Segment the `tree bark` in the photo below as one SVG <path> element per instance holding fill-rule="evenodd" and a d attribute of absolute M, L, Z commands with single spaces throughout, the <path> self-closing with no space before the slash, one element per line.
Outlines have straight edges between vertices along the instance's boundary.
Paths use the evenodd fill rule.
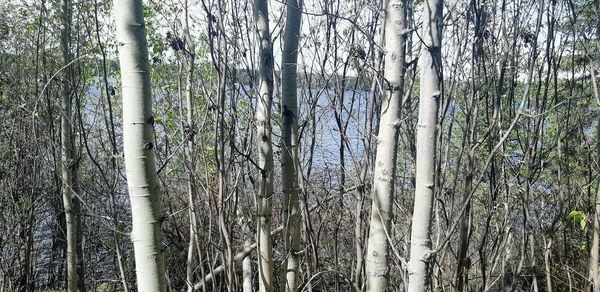
<path fill-rule="evenodd" d="M 252 261 L 250 253 L 243 258 L 242 263 L 242 276 L 243 280 L 242 289 L 243 292 L 253 292 L 252 271 Z M 243 217 L 242 230 L 244 237 L 244 250 L 250 249 L 250 247 L 252 244 L 251 240 L 252 236 L 249 226 L 249 220 Z M 258 248 L 256 252 L 260 252 L 260 248 Z"/>
<path fill-rule="evenodd" d="M 138 291 L 166 291 L 166 284 L 164 266 L 161 251 L 161 192 L 156 171 L 154 152 L 154 135 L 151 96 L 151 90 L 147 43 L 142 4 L 142 0 L 114 0 L 114 6 L 122 86 L 123 104 L 123 124 L 125 168 L 132 211 L 132 231 L 131 235 L 134 247 Z"/>
<path fill-rule="evenodd" d="M 394 196 L 396 169 L 397 148 L 403 92 L 405 68 L 406 18 L 406 0 L 390 0 L 385 8 L 385 32 L 384 95 L 381 107 L 381 116 L 379 126 L 373 183 L 371 215 L 366 260 L 366 281 L 367 291 L 387 291 L 389 277 L 389 262 L 391 223 Z"/>
<path fill-rule="evenodd" d="M 431 254 L 430 232 L 434 190 L 436 135 L 438 123 L 438 109 L 439 101 L 442 96 L 441 87 L 442 75 L 441 49 L 443 0 L 425 0 L 422 21 L 423 28 L 421 33 L 422 45 L 421 56 L 419 62 L 421 72 L 420 77 L 420 95 L 419 112 L 417 128 L 416 149 L 416 187 L 411 232 L 411 253 L 409 265 L 409 279 L 408 292 L 426 291 L 429 281 L 428 271 Z"/>
<path fill-rule="evenodd" d="M 79 205 L 73 191 L 73 184 L 74 160 L 73 162 L 74 150 L 72 140 L 72 101 L 71 97 L 72 89 L 71 85 L 72 81 L 72 75 L 70 67 L 72 58 L 70 51 L 70 40 L 72 17 L 72 4 L 71 0 L 61 0 L 61 31 L 60 36 L 61 42 L 62 62 L 65 67 L 62 82 L 61 97 L 60 104 L 62 113 L 61 116 L 61 161 L 62 197 L 65 216 L 66 228 L 66 258 L 67 276 L 66 281 L 67 291 L 77 291 L 82 287 L 79 287 L 80 279 L 83 275 L 79 275 L 79 263 L 77 247 L 78 245 L 77 225 L 79 213 Z"/>
<path fill-rule="evenodd" d="M 300 213 L 298 191 L 298 142 L 297 77 L 297 62 L 301 17 L 301 0 L 288 0 L 286 3 L 287 7 L 283 42 L 281 83 L 282 88 L 281 103 L 282 128 L 281 130 L 282 138 L 281 165 L 282 169 L 283 201 L 283 215 L 285 238 L 285 251 L 281 287 L 282 291 L 297 291 L 300 248 Z"/>
<path fill-rule="evenodd" d="M 268 5 L 267 0 L 254 0 L 254 16 L 256 27 L 259 52 L 259 96 L 256 107 L 257 146 L 259 173 L 259 186 L 256 206 L 257 226 L 257 250 L 258 260 L 259 290 L 264 292 L 273 291 L 273 266 L 271 233 L 272 217 L 273 173 L 273 156 L 271 128 L 271 115 L 273 88 L 273 52 L 269 26 Z"/>

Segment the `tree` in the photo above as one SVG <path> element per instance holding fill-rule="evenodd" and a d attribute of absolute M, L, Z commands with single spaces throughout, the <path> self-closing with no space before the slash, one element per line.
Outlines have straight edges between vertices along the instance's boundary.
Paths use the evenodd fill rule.
<path fill-rule="evenodd" d="M 593 221 L 592 243 L 590 249 L 589 270 L 588 275 L 592 283 L 592 291 L 599 291 L 600 289 L 599 253 L 600 245 L 600 181 L 599 179 L 596 192 L 595 205 L 593 212 Z M 590 78 L 593 95 L 595 99 L 596 105 L 600 109 L 600 95 L 599 88 L 594 67 L 595 64 L 592 64 L 590 72 Z M 597 135 L 596 140 L 597 154 L 600 154 L 600 124 L 598 124 L 596 131 Z M 600 118 L 597 122 L 600 123 Z"/>
<path fill-rule="evenodd" d="M 123 99 L 123 130 L 124 152 L 126 173 L 132 212 L 132 231 L 131 235 L 134 246 L 138 291 L 166 291 L 166 286 L 162 254 L 161 231 L 161 192 L 156 171 L 155 160 L 153 151 L 154 145 L 152 100 L 146 34 L 142 4 L 142 0 L 115 0 L 114 5 L 116 24 Z"/>
<path fill-rule="evenodd" d="M 273 153 L 271 135 L 271 115 L 273 88 L 273 52 L 269 26 L 268 0 L 254 0 L 254 17 L 256 25 L 258 47 L 259 77 L 258 96 L 256 106 L 256 119 L 258 166 L 259 170 L 258 193 L 256 201 L 257 234 L 258 278 L 260 291 L 273 291 L 273 268 L 271 228 L 273 185 Z"/>
<path fill-rule="evenodd" d="M 366 263 L 366 282 L 368 291 L 385 291 L 388 287 L 390 248 L 390 244 L 392 240 L 391 225 L 395 186 L 397 149 L 403 93 L 404 77 L 406 69 L 405 56 L 405 46 L 407 33 L 406 26 L 406 1 L 400 0 L 387 1 L 384 18 L 385 31 L 384 89 L 384 95 L 381 107 L 381 115 L 377 140 L 377 148 L 374 169 L 371 214 Z"/>
<path fill-rule="evenodd" d="M 281 164 L 282 170 L 283 200 L 283 215 L 285 244 L 284 248 L 285 254 L 284 256 L 281 291 L 296 291 L 298 286 L 298 275 L 300 251 L 300 213 L 298 191 L 298 171 L 299 167 L 298 152 L 298 131 L 297 70 L 298 46 L 300 34 L 301 13 L 302 1 L 288 0 L 286 4 L 286 14 L 283 43 L 281 78 L 281 112 L 282 124 L 281 128 L 282 144 Z"/>
<path fill-rule="evenodd" d="M 176 0 L 137 2 L 105 0 L 84 1 L 0 0 L 0 160 L 0 291 L 67 290 L 69 271 L 88 285 L 69 290 L 115 291 L 136 282 L 135 255 L 142 276 L 136 291 L 302 290 L 307 291 L 393 290 L 538 291 L 593 290 L 598 284 L 600 233 L 598 135 L 598 1 L 485 1 L 445 0 L 442 47 L 431 43 L 442 25 L 432 12 L 432 1 L 315 0 L 302 2 L 211 0 L 194 1 Z M 137 16 L 124 27 L 119 20 L 119 39 L 112 28 L 113 10 L 131 17 L 131 6 L 138 5 Z M 148 56 L 142 56 L 136 33 L 145 30 Z M 413 21 L 413 11 L 426 11 L 425 21 Z M 130 53 L 119 68 L 117 50 Z M 71 193 L 65 208 L 61 191 Z M 293 22 L 285 28 L 286 9 Z M 133 233 L 134 244 L 121 241 Z M 117 89 L 124 85 L 125 103 Z M 123 159 L 123 130 L 127 155 Z M 71 182 L 61 178 L 65 168 Z M 151 243 L 140 250 L 141 239 Z M 78 260 L 70 267 L 67 258 Z M 127 182 L 133 190 L 130 201 Z"/>
<path fill-rule="evenodd" d="M 75 184 L 74 175 L 77 163 L 74 158 L 74 146 L 72 140 L 72 97 L 73 91 L 72 86 L 73 82 L 71 66 L 72 61 L 70 49 L 70 45 L 72 18 L 72 5 L 71 0 L 61 0 L 61 32 L 60 36 L 61 42 L 62 61 L 65 67 L 62 82 L 61 98 L 60 102 L 61 108 L 61 174 L 62 184 L 61 188 L 66 227 L 67 281 L 67 290 L 72 291 L 85 290 L 83 286 L 83 275 L 80 273 L 82 268 L 79 256 L 81 254 L 78 241 L 80 214 L 79 200 L 74 193 Z"/>
<path fill-rule="evenodd" d="M 589 265 L 589 276 L 593 288 L 592 291 L 598 291 L 600 288 L 600 281 L 599 260 L 598 250 L 600 247 L 600 204 L 600 183 L 599 181 L 597 188 L 596 194 L 595 207 L 593 215 L 593 230 L 592 241 Z M 598 140 L 600 141 L 600 130 L 596 130 L 599 134 Z"/>
<path fill-rule="evenodd" d="M 185 101 L 187 109 L 185 124 L 183 128 L 188 130 L 184 133 L 183 138 L 187 143 L 188 177 L 187 187 L 188 191 L 189 217 L 190 223 L 190 231 L 187 258 L 186 274 L 187 292 L 193 291 L 194 277 L 196 266 L 198 231 L 196 212 L 196 201 L 195 196 L 197 196 L 196 179 L 195 173 L 196 165 L 194 138 L 196 130 L 196 126 L 194 120 L 194 73 L 195 57 L 196 57 L 194 40 L 192 39 L 189 27 L 189 12 L 188 1 L 184 1 L 184 12 L 183 33 L 187 47 L 184 51 L 184 57 L 187 61 L 187 73 L 185 93 Z"/>
<path fill-rule="evenodd" d="M 419 60 L 420 74 L 420 93 L 416 142 L 416 172 L 415 176 L 416 184 L 414 206 L 412 220 L 410 254 L 408 292 L 427 291 L 430 276 L 428 274 L 431 257 L 431 242 L 430 237 L 435 179 L 435 157 L 438 121 L 438 111 L 439 101 L 442 96 L 441 85 L 443 78 L 441 49 L 443 0 L 426 0 L 424 4 L 422 18 L 421 43 L 421 55 Z"/>

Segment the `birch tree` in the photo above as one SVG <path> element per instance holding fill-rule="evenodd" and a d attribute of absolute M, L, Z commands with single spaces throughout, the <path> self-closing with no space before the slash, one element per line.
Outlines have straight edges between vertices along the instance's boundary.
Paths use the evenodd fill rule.
<path fill-rule="evenodd" d="M 424 4 L 422 19 L 421 43 L 421 55 L 419 61 L 420 71 L 420 95 L 416 141 L 416 170 L 415 179 L 416 185 L 414 206 L 412 220 L 409 271 L 409 279 L 408 292 L 426 291 L 429 283 L 428 271 L 431 254 L 431 244 L 430 237 L 433 202 L 435 174 L 435 158 L 438 117 L 438 109 L 439 101 L 442 96 L 441 88 L 442 76 L 441 44 L 442 30 L 442 20 L 443 0 L 426 0 Z"/>
<path fill-rule="evenodd" d="M 131 236 L 134 248 L 138 291 L 166 291 L 166 286 L 163 262 L 161 251 L 161 192 L 155 165 L 154 149 L 154 135 L 151 90 L 147 43 L 142 4 L 142 0 L 115 0 L 114 5 L 123 101 L 123 129 L 124 153 L 127 181 L 132 211 L 132 229 Z"/>
<path fill-rule="evenodd" d="M 67 291 L 77 291 L 84 288 L 81 281 L 83 275 L 79 275 L 80 266 L 80 262 L 78 250 L 78 229 L 79 203 L 73 191 L 74 184 L 73 173 L 75 168 L 74 155 L 74 149 L 72 139 L 72 100 L 71 95 L 73 91 L 72 86 L 72 74 L 71 67 L 72 59 L 70 51 L 70 43 L 72 20 L 72 4 L 71 0 L 61 0 L 61 21 L 60 46 L 62 54 L 62 62 L 64 67 L 60 102 L 61 110 L 61 174 L 62 184 L 61 188 L 66 227 L 66 260 L 67 276 L 66 281 Z"/>
<path fill-rule="evenodd" d="M 283 270 L 281 287 L 283 291 L 297 291 L 300 248 L 300 213 L 298 191 L 298 133 L 297 86 L 297 68 L 298 48 L 300 29 L 302 0 L 287 0 L 287 6 L 283 42 L 281 82 L 281 108 L 282 126 L 281 130 L 282 140 L 281 162 L 282 172 L 284 236 L 285 240 Z"/>
<path fill-rule="evenodd" d="M 385 91 L 381 107 L 381 115 L 377 140 L 377 146 L 374 170 L 371 214 L 366 263 L 366 282 L 368 291 L 384 291 L 388 288 L 390 240 L 390 232 L 395 185 L 397 149 L 404 81 L 405 68 L 406 18 L 406 0 L 389 0 L 385 8 L 385 41 L 384 78 L 383 82 Z"/>
<path fill-rule="evenodd" d="M 439 77 L 439 44 L 431 43 L 439 27 L 432 28 L 432 3 L 417 2 L 416 12 L 426 8 L 426 21 L 416 21 L 419 32 L 413 35 L 413 3 L 401 0 L 303 1 L 301 29 L 288 24 L 288 37 L 302 32 L 302 46 L 287 39 L 286 61 L 272 60 L 284 38 L 285 10 L 298 22 L 300 3 L 221 0 L 144 1 L 144 27 L 139 19 L 141 1 L 117 1 L 118 12 L 130 21 L 119 27 L 119 43 L 114 40 L 112 1 L 37 0 L 0 0 L 0 155 L 0 291 L 71 290 L 124 290 L 135 275 L 134 255 L 141 275 L 136 291 L 213 291 L 294 290 L 319 291 L 410 290 L 421 290 L 508 291 L 599 291 L 600 217 L 598 169 L 598 37 L 600 2 L 594 0 L 572 1 L 454 1 L 444 13 L 443 80 Z M 130 54 L 122 59 L 127 163 L 134 207 L 133 244 L 122 244 L 120 237 L 132 229 L 120 136 L 123 130 L 121 95 L 115 91 L 116 49 Z M 280 111 L 275 68 L 284 68 L 286 144 L 277 142 L 281 122 L 274 123 L 272 110 Z M 419 132 L 418 194 L 410 251 L 413 198 L 401 194 L 416 188 L 417 128 Z M 162 212 L 158 208 L 156 175 L 148 158 L 153 153 L 160 179 Z M 149 67 L 141 53 L 138 31 L 146 29 Z M 283 179 L 272 164 L 282 154 L 289 164 Z M 421 119 L 417 125 L 417 115 L 416 80 L 422 80 Z M 403 29 L 394 4 L 406 5 L 406 25 Z M 268 22 L 269 5 L 275 6 L 280 21 Z M 422 38 L 426 42 L 420 71 L 417 61 Z M 286 198 L 273 196 L 285 178 Z M 148 70 L 152 79 L 152 112 L 149 107 Z M 156 262 L 162 252 L 165 277 Z M 437 106 L 430 96 L 441 96 Z M 285 224 L 288 234 L 279 238 Z M 163 246 L 158 241 L 160 224 Z"/>
<path fill-rule="evenodd" d="M 256 106 L 257 145 L 259 174 L 257 204 L 256 208 L 257 224 L 257 244 L 259 287 L 259 291 L 273 291 L 273 266 L 271 234 L 273 182 L 273 153 L 271 135 L 271 113 L 273 89 L 273 52 L 269 26 L 268 0 L 254 0 L 254 16 L 257 34 L 259 61 L 259 94 Z"/>

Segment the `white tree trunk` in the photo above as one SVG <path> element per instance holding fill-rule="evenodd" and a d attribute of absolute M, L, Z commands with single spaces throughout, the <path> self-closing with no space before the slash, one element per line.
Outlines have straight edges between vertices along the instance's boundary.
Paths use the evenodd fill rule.
<path fill-rule="evenodd" d="M 250 253 L 244 257 L 242 261 L 242 275 L 243 279 L 242 290 L 244 292 L 253 292 L 252 272 L 252 268 L 251 257 Z M 242 229 L 244 236 L 245 241 L 244 242 L 244 248 L 245 250 L 249 249 L 252 244 L 252 235 L 251 231 L 249 227 L 249 221 L 247 218 L 243 218 Z M 260 252 L 260 249 L 257 250 Z"/>
<path fill-rule="evenodd" d="M 123 99 L 123 125 L 125 166 L 132 211 L 132 239 L 134 246 L 138 291 L 166 291 L 164 267 L 161 252 L 161 193 L 155 166 L 153 126 L 154 120 L 152 114 L 150 77 L 146 34 L 141 0 L 115 0 L 114 5 Z"/>
<path fill-rule="evenodd" d="M 389 267 L 389 244 L 390 226 L 392 214 L 396 168 L 397 147 L 403 91 L 405 67 L 406 17 L 406 0 L 390 0 L 385 8 L 385 34 L 384 93 L 384 97 L 382 101 L 373 182 L 372 202 L 366 262 L 366 271 L 367 291 L 386 291 L 388 285 Z"/>
<path fill-rule="evenodd" d="M 441 56 L 442 18 L 443 0 L 426 0 L 424 4 L 422 22 L 422 31 L 420 35 L 423 43 L 419 62 L 420 70 L 420 97 L 416 149 L 416 186 L 411 235 L 411 245 L 409 267 L 409 292 L 426 291 L 429 281 L 428 269 L 430 260 L 431 252 L 430 230 L 434 191 L 435 157 L 438 117 L 438 106 L 441 95 L 442 69 Z"/>
<path fill-rule="evenodd" d="M 63 76 L 60 102 L 61 110 L 61 174 L 62 184 L 61 188 L 66 227 L 66 241 L 67 245 L 66 254 L 66 259 L 67 277 L 66 281 L 67 291 L 78 291 L 80 278 L 78 271 L 79 262 L 77 248 L 78 244 L 77 239 L 78 222 L 77 218 L 79 210 L 73 191 L 73 160 L 72 127 L 71 122 L 73 117 L 72 113 L 71 86 L 71 74 L 70 65 L 72 57 L 69 51 L 72 3 L 71 0 L 61 0 L 61 34 L 60 32 L 61 43 L 62 61 L 65 67 Z"/>
<path fill-rule="evenodd" d="M 298 143 L 297 104 L 297 60 L 301 18 L 301 3 L 296 0 L 287 0 L 286 19 L 284 34 L 284 46 L 282 54 L 282 71 L 281 75 L 282 91 L 281 109 L 282 121 L 282 149 L 281 154 L 283 194 L 283 212 L 285 239 L 285 255 L 283 265 L 283 277 L 281 287 L 283 291 L 297 291 L 300 248 L 300 213 L 298 193 L 298 156 L 297 147 Z"/>
<path fill-rule="evenodd" d="M 259 173 L 259 187 L 256 206 L 257 226 L 257 245 L 259 284 L 259 291 L 273 291 L 273 268 L 271 230 L 272 220 L 273 171 L 273 157 L 271 127 L 271 113 L 273 89 L 273 52 L 269 26 L 268 5 L 267 0 L 254 0 L 254 15 L 256 26 L 259 51 L 259 96 L 256 107 L 257 139 L 257 145 Z"/>

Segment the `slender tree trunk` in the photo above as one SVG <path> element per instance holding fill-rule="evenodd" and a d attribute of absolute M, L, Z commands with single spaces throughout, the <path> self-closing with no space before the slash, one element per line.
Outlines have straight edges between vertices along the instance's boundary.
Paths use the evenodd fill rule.
<path fill-rule="evenodd" d="M 252 263 L 250 253 L 243 258 L 242 263 L 242 269 L 243 285 L 242 283 L 243 292 L 253 292 L 252 273 Z M 245 250 L 249 249 L 252 244 L 252 234 L 248 223 L 250 222 L 245 217 L 243 222 L 242 229 L 244 236 L 244 248 Z M 260 252 L 260 249 L 256 250 Z"/>
<path fill-rule="evenodd" d="M 77 248 L 78 210 L 75 197 L 73 191 L 73 173 L 74 169 L 73 156 L 74 150 L 72 140 L 72 101 L 71 97 L 72 89 L 72 76 L 70 66 L 71 61 L 70 44 L 70 40 L 72 16 L 72 5 L 71 0 L 61 0 L 61 48 L 64 67 L 65 66 L 62 85 L 60 106 L 62 111 L 61 118 L 61 162 L 62 196 L 66 226 L 66 256 L 67 277 L 66 281 L 67 291 L 78 291 L 79 276 L 78 270 L 79 262 Z"/>
<path fill-rule="evenodd" d="M 366 281 L 367 291 L 387 291 L 389 276 L 389 265 L 391 222 L 394 196 L 398 137 L 400 124 L 400 116 L 403 91 L 405 67 L 406 19 L 406 0 L 389 0 L 385 8 L 385 45 L 384 78 L 383 82 L 385 91 L 381 107 L 381 116 L 379 126 L 373 182 L 372 202 L 366 260 Z"/>
<path fill-rule="evenodd" d="M 442 67 L 441 56 L 442 18 L 443 0 L 425 0 L 422 21 L 423 28 L 421 33 L 422 47 L 420 61 L 420 96 L 416 152 L 416 187 L 411 232 L 411 253 L 409 265 L 409 292 L 426 291 L 429 281 L 428 273 L 431 255 L 431 243 L 430 238 L 431 216 L 433 204 L 435 164 L 436 135 L 438 123 L 438 105 L 441 97 Z"/>
<path fill-rule="evenodd" d="M 465 188 L 463 194 L 463 200 L 460 205 L 466 203 L 467 205 L 465 212 L 460 216 L 459 233 L 459 243 L 457 263 L 457 268 L 455 276 L 457 291 L 463 292 L 465 285 L 468 290 L 468 268 L 470 265 L 470 260 L 467 256 L 469 246 L 471 229 L 471 205 L 470 200 L 468 197 L 472 191 L 473 176 L 474 170 L 474 150 L 472 147 L 473 140 L 471 139 L 474 134 L 475 126 L 469 126 L 469 133 L 466 134 L 470 136 L 468 146 L 469 147 L 467 157 L 467 167 L 465 179 Z M 471 119 L 475 119 L 475 117 L 471 117 Z M 475 123 L 473 120 L 471 123 Z"/>
<path fill-rule="evenodd" d="M 83 242 L 84 244 L 81 219 L 81 200 L 77 197 L 73 197 L 73 203 L 72 207 L 74 211 L 75 226 L 76 238 L 76 245 L 75 249 L 77 254 L 77 266 L 76 266 L 78 278 L 77 285 L 77 291 L 86 291 L 83 279 L 84 275 L 84 260 Z M 74 158 L 75 162 L 73 163 L 72 170 L 73 175 L 72 180 L 72 189 L 74 194 L 78 194 L 81 193 L 80 189 L 78 173 L 76 170 L 78 169 L 79 158 Z M 79 103 L 78 101 L 76 107 L 79 107 Z"/>
<path fill-rule="evenodd" d="M 187 147 L 188 177 L 187 187 L 188 191 L 188 198 L 190 229 L 186 267 L 186 276 L 187 292 L 193 291 L 194 279 L 196 264 L 196 248 L 198 236 L 197 233 L 197 221 L 195 207 L 195 197 L 196 193 L 195 182 L 195 160 L 194 141 L 196 130 L 193 119 L 194 117 L 194 89 L 193 85 L 194 75 L 195 51 L 195 46 L 189 30 L 188 0 L 184 1 L 184 10 L 185 18 L 183 24 L 183 33 L 186 41 L 185 56 L 187 60 L 187 73 L 185 94 L 187 111 L 184 138 L 187 142 Z"/>
<path fill-rule="evenodd" d="M 590 248 L 589 271 L 589 278 L 593 286 L 591 291 L 600 291 L 599 253 L 600 245 L 600 182 L 599 180 L 596 196 L 594 209 L 595 211 L 593 219 L 593 235 L 592 244 Z M 594 69 L 590 70 L 591 75 L 592 89 L 598 108 L 600 108 L 600 95 Z M 600 120 L 599 118 L 596 132 L 597 130 L 597 148 L 600 155 Z"/>
<path fill-rule="evenodd" d="M 123 288 L 123 292 L 129 292 L 129 288 L 127 283 L 127 279 L 125 273 L 125 269 L 123 261 L 123 256 L 119 237 L 121 236 L 117 232 L 113 231 L 112 233 L 115 241 L 115 252 L 117 259 L 117 263 L 119 271 L 120 278 Z M 113 212 L 117 213 L 116 212 L 116 203 L 114 199 L 114 195 L 111 194 L 110 198 L 111 200 L 111 204 L 113 208 Z M 113 216 L 113 227 L 117 229 L 117 220 Z"/>
<path fill-rule="evenodd" d="M 593 237 L 592 242 L 590 248 L 589 273 L 589 278 L 594 288 L 590 291 L 600 291 L 600 276 L 598 271 L 599 263 L 600 234 L 600 184 L 599 182 L 595 202 L 595 212 L 593 220 Z"/>
<path fill-rule="evenodd" d="M 34 280 L 33 267 L 34 265 L 32 261 L 33 241 L 34 239 L 33 226 L 35 218 L 35 209 L 33 203 L 35 199 L 35 194 L 36 193 L 32 192 L 29 203 L 29 209 L 25 226 L 24 236 L 23 240 L 25 245 L 23 275 L 23 279 L 25 279 L 24 290 L 27 291 L 34 291 Z M 35 172 L 35 165 L 34 167 L 34 174 Z M 0 287 L 2 287 L 1 283 Z"/>
<path fill-rule="evenodd" d="M 470 236 L 473 228 L 472 224 L 471 201 L 469 197 L 472 191 L 473 185 L 473 179 L 475 164 L 475 147 L 477 136 L 477 130 L 479 102 L 479 91 L 481 86 L 479 80 L 480 72 L 480 61 L 482 57 L 483 49 L 483 34 L 481 20 L 482 8 L 475 3 L 472 3 L 472 11 L 475 35 L 475 39 L 472 46 L 471 69 L 471 89 L 472 89 L 469 108 L 466 119 L 467 126 L 465 132 L 466 144 L 468 148 L 467 153 L 467 167 L 465 175 L 465 184 L 462 203 L 467 205 L 465 212 L 461 214 L 459 228 L 459 243 L 457 265 L 455 276 L 457 291 L 463 292 L 465 285 L 468 291 L 468 268 L 470 260 L 467 256 L 470 242 Z"/>
<path fill-rule="evenodd" d="M 273 184 L 273 156 L 271 128 L 271 115 L 273 88 L 273 52 L 269 26 L 268 4 L 267 0 L 254 0 L 254 15 L 256 26 L 259 51 L 259 96 L 256 109 L 257 140 L 259 175 L 259 185 L 256 210 L 257 214 L 257 244 L 259 287 L 259 291 L 273 291 L 273 266 L 271 233 Z"/>
<path fill-rule="evenodd" d="M 228 290 L 236 291 L 235 270 L 235 263 L 233 256 L 232 236 L 226 214 L 228 201 L 227 196 L 227 177 L 225 157 L 225 150 L 226 144 L 225 129 L 226 125 L 225 120 L 225 108 L 227 73 L 227 55 L 222 64 L 222 70 L 219 83 L 218 106 L 219 111 L 216 126 L 217 139 L 215 140 L 216 144 L 216 157 L 218 173 L 218 192 L 217 196 L 218 204 L 218 223 L 223 241 L 223 260 L 225 264 L 226 285 Z"/>
<path fill-rule="evenodd" d="M 366 187 L 367 174 L 371 159 L 372 139 L 370 134 L 373 128 L 372 123 L 374 100 L 376 96 L 375 91 L 378 77 L 376 73 L 373 79 L 370 89 L 370 93 L 367 108 L 365 127 L 367 135 L 364 140 L 365 148 L 360 173 L 360 181 L 361 185 L 357 189 L 356 194 L 357 198 L 355 208 L 354 236 L 356 260 L 354 270 L 354 288 L 358 291 L 364 290 L 363 277 L 365 254 L 365 247 L 364 249 L 365 240 L 363 222 L 363 211 L 367 186 Z"/>
<path fill-rule="evenodd" d="M 161 251 L 161 192 L 156 171 L 154 152 L 154 136 L 151 95 L 151 89 L 146 34 L 141 0 L 114 0 L 114 6 L 121 76 L 123 87 L 123 125 L 125 166 L 132 211 L 132 239 L 134 247 L 138 291 L 166 291 L 166 284 L 164 266 Z"/>
<path fill-rule="evenodd" d="M 282 145 L 281 158 L 283 193 L 283 214 L 285 238 L 285 252 L 283 265 L 282 283 L 281 287 L 282 291 L 297 291 L 300 248 L 300 213 L 298 191 L 298 151 L 297 147 L 298 143 L 297 76 L 297 62 L 301 17 L 301 0 L 287 0 L 287 4 L 284 34 L 284 46 L 282 54 L 282 71 L 281 75 L 282 91 L 281 109 L 282 123 Z"/>
<path fill-rule="evenodd" d="M 373 117 L 375 114 L 375 100 L 378 96 L 377 91 L 377 85 L 382 83 L 382 79 L 381 72 L 383 64 L 383 55 L 374 46 L 372 59 L 374 60 L 377 69 L 374 73 L 369 92 L 366 110 L 365 121 L 365 131 L 366 135 L 363 137 L 364 151 L 360 173 L 360 179 L 361 187 L 357 188 L 356 195 L 357 200 L 355 208 L 355 220 L 354 233 L 356 260 L 354 270 L 354 286 L 357 291 L 364 291 L 366 286 L 363 280 L 363 275 L 365 271 L 365 261 L 366 257 L 365 252 L 366 240 L 365 236 L 366 230 L 363 225 L 363 210 L 367 191 L 372 189 L 367 187 L 367 175 L 372 162 L 373 144 L 373 136 L 377 135 L 377 131 L 373 131 L 374 125 Z M 380 26 L 380 35 L 385 36 L 385 22 Z M 384 44 L 384 37 L 382 37 L 377 45 L 382 48 Z M 374 34 L 376 29 L 372 29 Z"/>
<path fill-rule="evenodd" d="M 552 277 L 551 266 L 551 257 L 552 245 L 553 241 L 552 238 L 545 238 L 544 236 L 544 250 L 545 248 L 544 255 L 545 270 L 546 282 L 546 291 L 551 292 L 553 291 Z"/>

